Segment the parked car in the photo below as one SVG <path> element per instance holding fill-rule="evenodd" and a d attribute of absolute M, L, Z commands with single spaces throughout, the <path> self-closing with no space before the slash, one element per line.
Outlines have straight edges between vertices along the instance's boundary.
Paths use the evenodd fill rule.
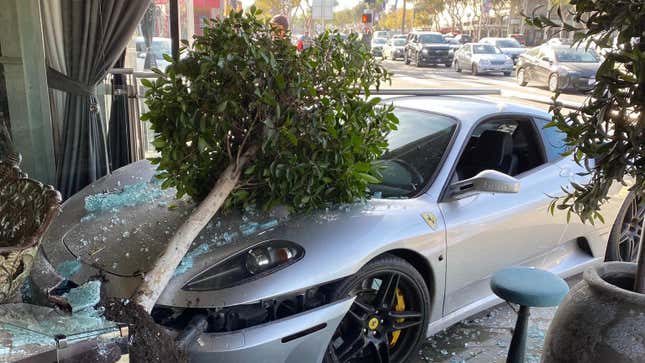
<path fill-rule="evenodd" d="M 536 82 L 547 86 L 550 91 L 554 92 L 567 89 L 583 91 L 587 91 L 592 88 L 596 81 L 595 75 L 600 65 L 600 57 L 591 49 L 587 50 L 583 47 L 555 46 L 547 44 L 533 48 L 521 55 L 517 64 L 517 83 L 524 87 L 530 82 Z"/>
<path fill-rule="evenodd" d="M 310 37 L 309 34 L 303 34 L 298 40 L 296 45 L 298 50 L 303 50 L 313 46 L 314 42 L 313 38 Z"/>
<path fill-rule="evenodd" d="M 394 38 L 394 37 L 388 40 L 383 49 L 383 59 L 390 59 L 394 60 L 399 59 L 403 59 L 404 55 L 406 40 L 403 38 Z"/>
<path fill-rule="evenodd" d="M 383 57 L 383 50 L 384 46 L 388 43 L 386 38 L 373 38 L 371 42 L 371 53 L 375 56 L 379 57 Z"/>
<path fill-rule="evenodd" d="M 573 41 L 571 39 L 565 38 L 551 38 L 544 44 L 555 46 L 569 46 L 573 45 Z"/>
<path fill-rule="evenodd" d="M 443 64 L 450 68 L 452 61 L 452 57 L 449 46 L 445 41 L 442 34 L 437 32 L 409 32 L 405 48 L 405 64 L 410 64 L 412 61 L 417 67 L 428 64 L 436 65 L 437 64 Z"/>
<path fill-rule="evenodd" d="M 526 46 L 526 42 L 525 38 L 523 34 L 509 34 L 508 37 L 512 38 L 518 41 L 521 45 Z"/>
<path fill-rule="evenodd" d="M 604 260 L 606 251 L 620 251 L 620 235 L 632 225 L 633 196 L 619 183 L 612 187 L 600 213 L 608 223 L 583 224 L 557 210 L 553 216 L 547 212 L 551 199 L 573 180 L 583 185 L 588 177 L 577 174 L 586 171 L 569 156 L 562 156 L 565 146 L 558 128 L 543 128 L 552 119 L 548 112 L 474 96 L 407 96 L 388 99 L 401 123 L 389 136 L 389 152 L 382 157 L 383 183 L 372 186 L 373 198 L 362 202 L 291 216 L 282 208 L 266 211 L 233 212 L 215 217 L 196 239 L 151 313 L 155 321 L 173 332 L 193 337 L 186 349 L 193 362 L 346 362 L 355 357 L 363 358 L 356 361 L 401 363 L 418 351 L 419 342 L 458 321 L 501 302 L 489 289 L 489 277 L 500 268 L 515 265 L 535 266 L 567 277 Z M 79 284 L 91 278 L 101 278 L 103 297 L 130 298 L 174 232 L 196 205 L 188 199 L 174 200 L 174 189 L 162 190 L 154 180 L 155 168 L 144 159 L 112 172 L 65 201 L 60 214 L 45 235 L 31 274 L 34 295 L 48 287 L 42 284 L 57 275 L 52 269 L 76 260 L 80 267 L 67 275 L 69 285 Z M 106 190 L 126 205 L 107 204 L 103 211 L 87 212 L 87 199 L 106 197 Z M 134 190 L 138 198 L 127 198 L 121 194 Z"/>
<path fill-rule="evenodd" d="M 512 58 L 514 64 L 517 63 L 520 54 L 523 54 L 526 50 L 516 39 L 508 37 L 509 38 L 496 38 L 488 37 L 480 40 L 479 43 L 491 44 L 495 46 L 501 50 L 504 54 Z"/>
<path fill-rule="evenodd" d="M 386 40 L 390 38 L 392 34 L 391 34 L 392 32 L 384 30 L 382 31 L 376 31 L 373 33 L 373 37 L 376 38 L 382 38 L 386 39 Z"/>
<path fill-rule="evenodd" d="M 458 73 L 465 69 L 471 71 L 473 75 L 478 75 L 484 73 L 502 73 L 506 76 L 510 76 L 513 70 L 513 62 L 511 58 L 503 53 L 500 49 L 493 45 L 481 43 L 467 43 L 454 53 L 454 68 Z"/>
<path fill-rule="evenodd" d="M 458 41 L 462 44 L 473 42 L 472 38 L 470 35 L 466 34 L 458 34 L 453 38 Z"/>

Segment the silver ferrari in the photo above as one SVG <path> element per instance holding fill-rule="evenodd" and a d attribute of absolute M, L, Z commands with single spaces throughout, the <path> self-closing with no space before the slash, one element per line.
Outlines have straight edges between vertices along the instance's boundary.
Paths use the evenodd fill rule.
<path fill-rule="evenodd" d="M 616 184 L 601 212 L 607 224 L 582 224 L 574 217 L 568 224 L 564 213 L 548 213 L 550 199 L 573 181 L 584 184 L 583 169 L 569 157 L 560 156 L 566 149 L 558 129 L 543 127 L 552 118 L 545 112 L 473 96 L 443 95 L 435 96 L 395 96 L 382 101 L 395 104 L 400 127 L 389 136 L 389 151 L 383 158 L 383 182 L 372 187 L 370 200 L 302 214 L 291 214 L 280 208 L 264 212 L 251 208 L 215 217 L 196 239 L 152 312 L 154 319 L 173 333 L 195 362 L 405 362 L 426 337 L 499 302 L 489 290 L 489 277 L 498 269 L 513 265 L 526 265 L 546 269 L 563 276 L 571 276 L 604 259 L 634 260 L 643 212 L 625 186 Z M 176 228 L 195 206 L 189 199 L 174 199 L 174 189 L 162 190 L 154 178 L 155 169 L 148 161 L 140 161 L 118 170 L 82 190 L 64 203 L 61 215 L 46 235 L 31 282 L 42 292 L 63 280 L 70 286 L 100 278 L 105 296 L 129 298 Z"/>

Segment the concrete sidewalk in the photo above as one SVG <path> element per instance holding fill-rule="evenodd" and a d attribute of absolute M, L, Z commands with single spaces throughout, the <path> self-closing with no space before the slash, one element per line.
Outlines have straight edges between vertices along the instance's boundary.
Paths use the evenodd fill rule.
<path fill-rule="evenodd" d="M 465 320 L 443 331 L 428 339 L 422 346 L 417 356 L 410 360 L 409 363 L 424 363 L 428 362 L 447 363 L 458 363 L 462 362 L 475 363 L 502 363 L 506 361 L 506 357 L 516 320 L 515 307 L 504 303 Z M 546 333 L 557 308 L 533 308 L 531 312 L 528 333 L 526 363 L 539 363 Z M 572 286 L 581 280 L 581 275 L 567 279 L 568 284 Z"/>

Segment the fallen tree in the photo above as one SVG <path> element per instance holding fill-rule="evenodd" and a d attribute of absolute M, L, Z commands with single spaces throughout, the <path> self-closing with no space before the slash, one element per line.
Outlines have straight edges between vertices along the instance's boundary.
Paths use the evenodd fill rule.
<path fill-rule="evenodd" d="M 197 235 L 219 210 L 253 205 L 267 209 L 283 204 L 293 210 L 309 210 L 333 203 L 349 203 L 365 197 L 370 183 L 378 182 L 380 174 L 375 162 L 387 149 L 387 133 L 396 128 L 397 122 L 391 106 L 380 106 L 377 98 L 365 98 L 371 89 L 390 79 L 388 74 L 354 35 L 343 41 L 339 34 L 325 33 L 317 39 L 313 47 L 300 52 L 267 23 L 258 19 L 259 10 L 252 8 L 245 13 L 233 11 L 228 18 L 211 21 L 191 47 L 184 48 L 185 56 L 171 64 L 155 81 L 145 81 L 148 111 L 141 119 L 149 122 L 156 135 L 153 143 L 160 156 L 151 160 L 158 166 L 162 187 L 175 187 L 179 198 L 187 194 L 200 204 L 172 237 L 164 251 L 133 297 L 133 301 L 149 313 Z"/>

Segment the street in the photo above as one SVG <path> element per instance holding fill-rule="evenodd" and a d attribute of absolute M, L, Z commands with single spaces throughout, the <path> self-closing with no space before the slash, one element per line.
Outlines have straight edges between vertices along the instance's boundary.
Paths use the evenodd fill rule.
<path fill-rule="evenodd" d="M 525 87 L 518 85 L 515 79 L 515 73 L 508 77 L 501 74 L 488 74 L 473 76 L 470 72 L 466 71 L 459 73 L 442 65 L 423 67 L 417 67 L 413 65 L 407 65 L 401 60 L 383 60 L 382 64 L 393 74 L 391 88 L 430 88 L 453 89 L 475 88 L 480 89 L 496 89 L 501 90 L 501 96 L 481 96 L 487 98 L 502 99 L 506 101 L 526 105 L 532 107 L 548 110 L 553 94 L 543 85 L 531 83 Z M 580 93 L 569 92 L 560 94 L 559 101 L 571 103 L 582 103 L 586 96 Z"/>

